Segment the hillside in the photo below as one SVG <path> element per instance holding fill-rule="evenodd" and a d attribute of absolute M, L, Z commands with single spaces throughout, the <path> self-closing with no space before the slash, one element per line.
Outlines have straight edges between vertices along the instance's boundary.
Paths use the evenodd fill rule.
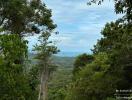
<path fill-rule="evenodd" d="M 55 64 L 60 67 L 72 67 L 75 59 L 75 57 L 64 57 L 58 56 L 55 56 L 51 57 L 51 62 Z M 34 53 L 29 53 L 29 61 L 30 59 L 32 63 L 36 63 L 37 61 L 38 60 L 34 59 L 35 55 Z"/>
<path fill-rule="evenodd" d="M 54 56 L 50 59 L 52 59 L 53 63 L 57 64 L 58 66 L 65 67 L 72 67 L 75 59 L 74 57 L 62 57 L 58 56 Z"/>
<path fill-rule="evenodd" d="M 65 86 L 69 84 L 72 80 L 72 74 L 73 64 L 75 60 L 75 57 L 64 57 L 58 56 L 54 56 L 52 57 L 51 58 L 52 63 L 58 66 L 56 70 L 56 71 L 53 72 L 49 80 L 48 85 L 48 98 L 49 96 L 48 100 L 54 100 L 54 96 L 58 96 L 56 95 L 57 91 L 59 91 L 63 89 L 64 89 Z M 29 54 L 29 58 L 34 65 L 37 61 L 38 60 L 33 59 L 35 56 L 35 54 L 31 53 Z"/>
<path fill-rule="evenodd" d="M 49 80 L 48 87 L 48 100 L 55 100 L 55 97 L 56 99 L 58 95 L 63 95 L 63 92 L 62 91 L 64 91 L 65 87 L 66 86 L 71 83 L 72 79 L 72 75 L 73 65 L 75 58 L 73 57 L 63 57 L 53 56 L 52 58 L 54 63 L 58 65 L 58 67 L 55 72 L 54 71 Z M 60 90 L 60 93 L 57 92 L 59 92 Z"/>

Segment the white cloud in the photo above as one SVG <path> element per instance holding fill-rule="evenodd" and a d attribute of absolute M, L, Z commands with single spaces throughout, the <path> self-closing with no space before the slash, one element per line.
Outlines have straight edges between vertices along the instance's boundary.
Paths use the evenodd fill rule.
<path fill-rule="evenodd" d="M 109 22 L 118 18 L 120 16 L 117 16 L 114 12 L 114 6 L 112 0 L 110 1 L 112 2 L 107 1 L 105 2 L 101 5 L 100 6 L 96 5 L 88 6 L 87 3 L 88 0 L 44 0 L 48 8 L 51 8 L 53 13 L 53 17 L 52 17 L 54 21 L 58 26 L 57 30 L 58 30 L 60 34 L 58 35 L 53 35 L 50 39 L 59 41 L 58 42 L 58 47 L 63 51 L 71 51 L 73 52 L 78 51 L 82 52 L 87 51 L 89 51 L 100 37 L 101 37 L 100 32 L 102 28 L 103 28 L 106 22 Z M 31 40 L 31 44 L 33 44 L 36 42 L 36 38 L 32 38 L 34 39 L 29 39 Z"/>

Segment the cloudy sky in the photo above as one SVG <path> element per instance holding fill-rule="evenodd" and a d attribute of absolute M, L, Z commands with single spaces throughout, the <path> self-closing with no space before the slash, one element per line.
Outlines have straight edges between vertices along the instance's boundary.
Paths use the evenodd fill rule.
<path fill-rule="evenodd" d="M 88 6 L 87 3 L 88 0 L 44 0 L 48 8 L 52 9 L 53 16 L 52 18 L 57 25 L 58 26 L 56 30 L 60 32 L 59 33 L 57 36 L 54 36 L 54 35 L 50 38 L 58 41 L 57 45 L 61 51 L 62 52 L 77 52 L 81 53 L 86 52 L 90 52 L 90 50 L 97 41 L 98 38 L 99 40 L 101 36 L 100 33 L 101 29 L 103 28 L 107 21 L 108 22 L 113 21 L 117 19 L 120 16 L 115 14 L 114 9 L 113 0 L 107 0 L 101 5 L 100 6 L 96 5 Z M 30 48 L 32 48 L 32 45 L 35 44 L 37 37 L 33 37 L 31 38 L 30 39 Z"/>

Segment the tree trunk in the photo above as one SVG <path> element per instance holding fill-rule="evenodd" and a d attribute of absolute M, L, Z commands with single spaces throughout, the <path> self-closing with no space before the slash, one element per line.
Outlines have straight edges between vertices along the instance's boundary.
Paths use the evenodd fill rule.
<path fill-rule="evenodd" d="M 46 100 L 47 96 L 47 88 L 48 80 L 49 76 L 47 68 L 45 68 L 45 71 L 44 69 L 40 76 L 41 77 L 40 82 L 41 80 L 40 84 L 40 88 L 39 93 L 38 100 Z"/>

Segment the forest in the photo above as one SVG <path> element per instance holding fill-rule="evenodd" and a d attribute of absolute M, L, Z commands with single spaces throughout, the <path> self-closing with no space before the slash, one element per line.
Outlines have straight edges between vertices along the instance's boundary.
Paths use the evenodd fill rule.
<path fill-rule="evenodd" d="M 54 22 L 52 14 L 53 9 L 48 8 L 45 3 L 45 0 L 0 0 L 0 100 L 132 100 L 132 0 L 114 0 L 114 13 L 118 15 L 123 15 L 117 19 L 110 22 L 105 23 L 105 25 L 102 29 L 100 33 L 102 36 L 93 47 L 93 50 L 91 47 L 91 53 L 83 53 L 74 57 L 64 57 L 56 55 L 61 51 L 54 40 L 50 39 L 52 35 L 56 36 L 62 33 L 56 32 L 57 24 Z M 38 42 L 33 47 L 32 52 L 29 51 L 28 46 L 30 41 L 24 38 L 31 36 L 30 37 L 38 35 Z M 96 5 L 101 6 L 104 2 L 110 0 L 87 0 L 87 6 Z M 86 14 L 90 14 L 90 12 L 85 12 Z"/>

